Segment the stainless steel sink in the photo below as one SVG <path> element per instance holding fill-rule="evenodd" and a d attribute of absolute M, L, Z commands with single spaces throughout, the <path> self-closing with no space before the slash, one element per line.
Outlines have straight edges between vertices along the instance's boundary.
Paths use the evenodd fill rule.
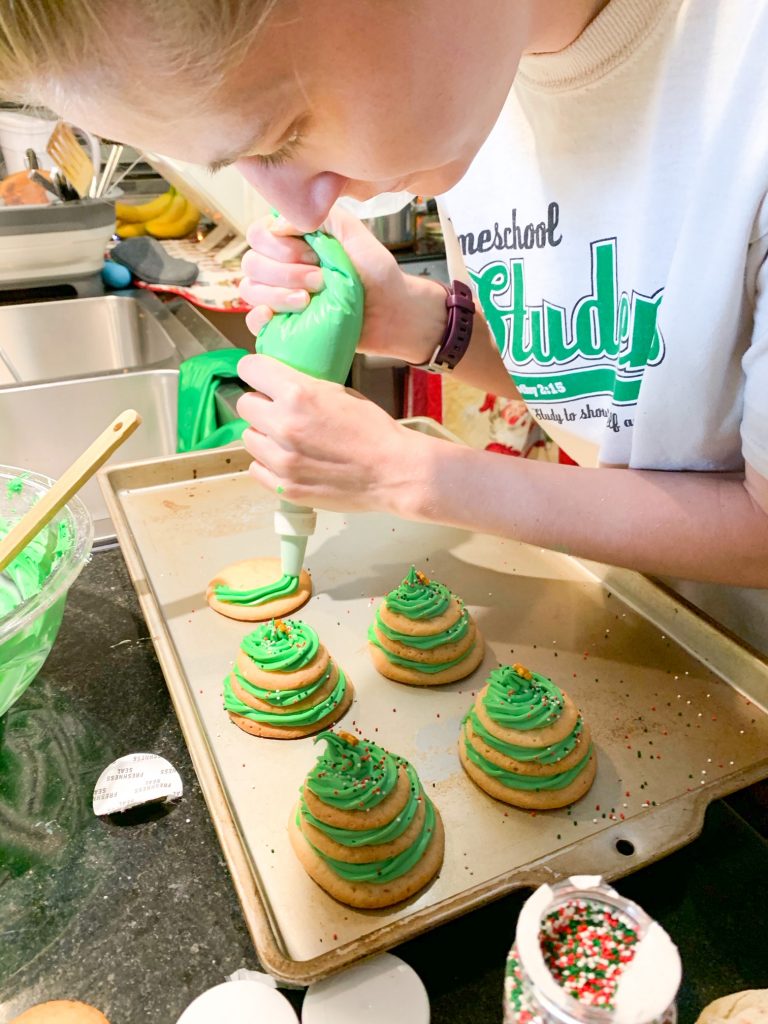
<path fill-rule="evenodd" d="M 139 369 L 177 367 L 183 357 L 179 352 L 177 321 L 153 293 L 137 289 L 123 294 L 47 302 L 0 306 L 0 385 L 42 382 Z"/>
<path fill-rule="evenodd" d="M 10 388 L 0 391 L 0 462 L 57 477 L 123 409 L 134 408 L 141 414 L 143 422 L 136 432 L 113 457 L 113 462 L 136 460 L 172 454 L 176 451 L 177 401 L 178 370 L 150 370 Z M 113 536 L 113 529 L 97 482 L 93 480 L 80 492 L 94 519 L 96 541 L 103 543 Z"/>

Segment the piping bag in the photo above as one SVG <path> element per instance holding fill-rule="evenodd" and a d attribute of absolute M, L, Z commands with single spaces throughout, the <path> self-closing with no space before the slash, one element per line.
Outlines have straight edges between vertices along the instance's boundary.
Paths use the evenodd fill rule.
<path fill-rule="evenodd" d="M 364 305 L 364 290 L 361 280 L 338 239 L 321 232 L 313 232 L 303 237 L 318 255 L 324 282 L 323 290 L 311 296 L 309 304 L 301 313 L 277 313 L 263 326 L 256 339 L 256 352 L 277 359 L 293 368 L 316 378 L 344 384 L 349 374 L 362 329 Z M 275 514 L 275 532 L 280 535 L 281 564 L 284 576 L 298 577 L 302 569 L 308 537 L 315 531 L 316 515 L 313 509 L 281 500 L 279 510 Z"/>

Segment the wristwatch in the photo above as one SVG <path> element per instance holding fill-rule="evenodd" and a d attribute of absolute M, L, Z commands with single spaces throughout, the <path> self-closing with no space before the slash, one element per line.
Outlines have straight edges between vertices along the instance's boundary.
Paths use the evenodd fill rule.
<path fill-rule="evenodd" d="M 412 364 L 415 368 L 424 369 L 433 372 L 445 373 L 452 371 L 465 354 L 469 346 L 471 338 L 475 311 L 474 299 L 470 287 L 458 280 L 453 280 L 451 286 L 441 285 L 446 291 L 447 324 L 442 339 L 433 352 L 431 357 L 427 362 L 420 364 Z"/>

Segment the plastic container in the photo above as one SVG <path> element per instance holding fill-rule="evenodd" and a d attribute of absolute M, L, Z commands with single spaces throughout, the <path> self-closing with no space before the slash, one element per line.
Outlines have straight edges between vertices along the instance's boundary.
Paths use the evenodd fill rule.
<path fill-rule="evenodd" d="M 55 641 L 63 614 L 68 591 L 90 556 L 93 534 L 93 526 L 90 515 L 82 501 L 76 495 L 56 516 L 49 528 L 57 530 L 62 521 L 67 523 L 72 541 L 71 546 L 53 563 L 50 573 L 38 593 L 23 601 L 8 614 L 0 618 L 0 718 L 4 715 L 35 678 L 43 665 Z M 14 523 L 49 489 L 53 482 L 49 477 L 12 467 L 0 466 L 0 520 Z M 23 481 L 19 490 L 10 485 L 21 477 Z"/>
<path fill-rule="evenodd" d="M 33 116 L 16 110 L 0 109 L 0 144 L 7 175 L 26 169 L 26 151 L 31 148 L 35 153 L 38 165 L 42 169 L 52 170 L 54 166 L 46 147 L 57 121 Z M 85 142 L 97 173 L 101 165 L 101 147 L 99 139 L 90 133 L 75 126 L 69 125 Z"/>
<path fill-rule="evenodd" d="M 53 166 L 52 162 L 46 151 L 47 143 L 57 121 L 35 117 L 12 110 L 0 110 L 0 148 L 8 175 L 26 169 L 25 156 L 27 149 L 32 149 L 35 153 L 40 168 L 51 170 Z"/>
<path fill-rule="evenodd" d="M 518 919 L 515 942 L 507 962 L 504 996 L 504 1024 L 676 1024 L 676 997 L 681 978 L 681 965 L 678 950 L 662 927 L 633 902 L 621 896 L 599 876 L 575 876 L 552 885 L 542 885 L 525 904 Z"/>

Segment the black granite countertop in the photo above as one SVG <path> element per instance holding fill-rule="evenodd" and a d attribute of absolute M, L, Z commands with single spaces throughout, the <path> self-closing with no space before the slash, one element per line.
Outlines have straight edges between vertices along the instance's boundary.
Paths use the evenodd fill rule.
<path fill-rule="evenodd" d="M 38 679 L 0 724 L 0 1024 L 5 1024 L 31 1004 L 53 998 L 79 999 L 100 1007 L 112 1024 L 173 1024 L 192 999 L 239 968 L 259 967 L 141 615 L 118 550 L 97 553 L 73 588 L 57 643 Z M 713 998 L 742 988 L 767 987 L 768 859 L 768 788 L 759 786 L 709 808 L 703 834 L 687 848 L 616 884 L 664 925 L 680 947 L 685 970 L 678 1012 L 681 1024 L 692 1024 L 701 1008 Z M 492 1024 L 500 1021 L 503 968 L 523 896 L 511 896 L 395 950 L 421 974 L 431 998 L 433 1024 Z M 181 772 L 186 792 L 178 806 L 123 820 L 95 818 L 89 807 L 98 772 L 113 758 L 135 751 L 152 751 L 169 759 Z M 302 993 L 287 993 L 298 1010 Z"/>

